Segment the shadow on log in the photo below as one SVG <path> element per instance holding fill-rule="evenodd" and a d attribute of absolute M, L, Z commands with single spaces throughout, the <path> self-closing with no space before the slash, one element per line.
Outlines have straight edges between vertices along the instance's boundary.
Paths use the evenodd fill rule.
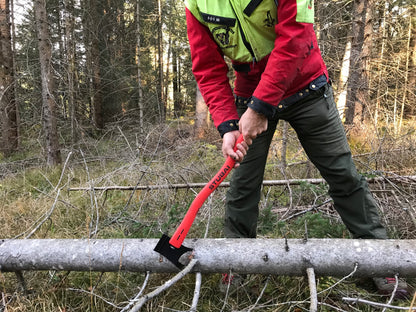
<path fill-rule="evenodd" d="M 301 239 L 187 239 L 184 245 L 194 249 L 194 257 L 198 262 L 193 271 L 204 273 L 234 272 L 284 275 L 293 276 L 304 276 L 307 268 L 313 268 L 317 276 L 344 276 L 352 272 L 357 265 L 356 276 L 385 276 L 397 274 L 401 277 L 416 277 L 416 240 L 366 240 L 344 239 L 310 239 L 306 241 Z M 153 250 L 159 239 L 98 239 L 94 240 L 72 239 L 36 239 L 20 240 L 6 239 L 0 241 L 0 270 L 4 272 L 12 271 L 33 270 L 97 271 L 106 272 L 124 270 L 124 271 L 169 273 L 179 271 L 176 267 Z"/>

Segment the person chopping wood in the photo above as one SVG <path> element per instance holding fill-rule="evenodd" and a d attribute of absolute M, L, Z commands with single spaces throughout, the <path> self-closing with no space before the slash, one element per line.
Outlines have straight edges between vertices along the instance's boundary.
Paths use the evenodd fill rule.
<path fill-rule="evenodd" d="M 279 120 L 286 120 L 296 132 L 299 140 L 308 157 L 329 185 L 329 193 L 334 202 L 334 206 L 354 238 L 377 239 L 387 239 L 387 233 L 380 221 L 377 204 L 370 192 L 365 178 L 357 172 L 335 102 L 327 69 L 322 57 L 314 30 L 314 5 L 312 0 L 185 0 L 186 10 L 187 30 L 192 60 L 192 69 L 202 95 L 208 107 L 214 123 L 222 138 L 222 151 L 225 157 L 232 156 L 238 163 L 231 179 L 231 185 L 226 197 L 225 234 L 227 238 L 255 238 L 259 211 L 258 207 L 268 151 Z M 223 56 L 230 58 L 235 74 L 233 89 L 227 75 L 229 69 Z M 233 147 L 241 132 L 244 139 L 235 153 Z M 236 280 L 233 276 L 224 275 L 223 283 L 231 283 Z M 381 279 L 392 291 L 395 284 L 389 279 Z M 400 292 L 407 293 L 406 286 L 402 282 Z"/>

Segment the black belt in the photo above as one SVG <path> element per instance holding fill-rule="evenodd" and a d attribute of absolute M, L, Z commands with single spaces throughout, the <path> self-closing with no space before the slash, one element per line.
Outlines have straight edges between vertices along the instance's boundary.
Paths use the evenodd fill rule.
<path fill-rule="evenodd" d="M 309 86 L 288 97 L 284 99 L 278 104 L 277 109 L 278 112 L 282 111 L 293 104 L 303 99 L 324 87 L 328 82 L 326 75 L 321 75 L 310 83 Z"/>
<path fill-rule="evenodd" d="M 282 111 L 293 104 L 303 99 L 324 87 L 328 82 L 326 75 L 323 74 L 317 78 L 312 81 L 307 87 L 288 97 L 284 99 L 278 104 L 276 108 L 278 112 Z M 250 98 L 241 97 L 239 96 L 235 96 L 235 102 L 238 107 L 247 107 L 248 101 L 249 103 Z"/>

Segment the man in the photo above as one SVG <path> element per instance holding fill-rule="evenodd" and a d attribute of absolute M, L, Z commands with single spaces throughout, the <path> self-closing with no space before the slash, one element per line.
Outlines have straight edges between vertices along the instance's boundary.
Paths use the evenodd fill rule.
<path fill-rule="evenodd" d="M 187 27 L 193 65 L 193 72 L 205 101 L 208 106 L 215 125 L 223 138 L 222 151 L 225 157 L 232 156 L 239 164 L 233 174 L 230 188 L 227 194 L 225 220 L 225 236 L 236 238 L 242 237 L 255 238 L 261 187 L 269 147 L 279 119 L 287 120 L 295 131 L 307 155 L 329 184 L 329 191 L 336 209 L 354 238 L 387 238 L 386 232 L 379 220 L 377 207 L 365 180 L 356 170 L 341 121 L 333 99 L 328 73 L 320 52 L 313 27 L 314 9 L 313 0 L 186 0 Z M 223 56 L 231 59 L 236 77 L 233 90 L 227 76 L 228 68 Z M 238 145 L 237 152 L 232 148 L 241 132 L 245 141 Z M 226 281 L 232 280 L 226 276 Z"/>

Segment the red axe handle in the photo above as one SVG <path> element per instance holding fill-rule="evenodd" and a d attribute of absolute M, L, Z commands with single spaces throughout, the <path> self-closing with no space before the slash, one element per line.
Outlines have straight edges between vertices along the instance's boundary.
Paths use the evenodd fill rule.
<path fill-rule="evenodd" d="M 207 184 L 204 187 L 197 195 L 191 204 L 184 218 L 168 243 L 178 249 L 181 246 L 200 208 L 206 200 L 211 193 L 221 184 L 235 165 L 235 160 L 228 156 L 224 164 L 211 181 Z M 234 151 L 238 150 L 237 149 L 237 145 L 243 141 L 243 137 L 244 136 L 240 135 L 236 142 L 234 147 Z"/>

